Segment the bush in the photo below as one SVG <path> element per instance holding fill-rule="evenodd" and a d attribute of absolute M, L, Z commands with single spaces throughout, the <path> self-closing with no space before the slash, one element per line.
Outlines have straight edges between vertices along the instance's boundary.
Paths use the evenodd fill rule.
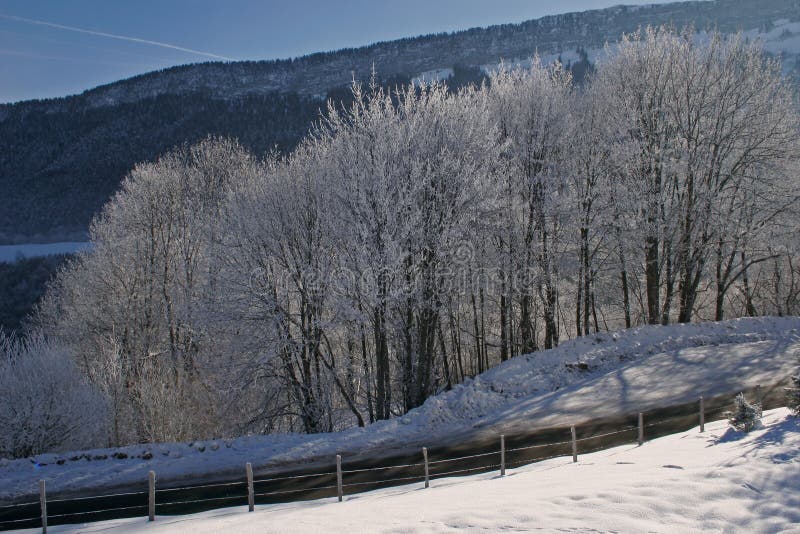
<path fill-rule="evenodd" d="M 0 457 L 20 458 L 52 451 L 106 445 L 106 404 L 104 396 L 85 380 L 66 349 L 37 334 L 22 340 L 10 337 L 0 331 Z"/>
<path fill-rule="evenodd" d="M 729 424 L 738 431 L 748 432 L 760 426 L 762 412 L 761 405 L 757 403 L 750 404 L 745 398 L 742 392 L 735 397 L 735 407 L 734 411 L 729 413 Z"/>

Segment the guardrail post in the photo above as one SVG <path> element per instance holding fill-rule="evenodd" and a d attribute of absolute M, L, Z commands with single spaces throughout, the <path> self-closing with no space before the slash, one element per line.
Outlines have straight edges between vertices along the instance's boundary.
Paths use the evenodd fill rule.
<path fill-rule="evenodd" d="M 341 463 L 341 455 L 336 455 L 337 480 L 337 487 L 338 501 L 342 503 L 343 497 L 342 472 Z"/>
<path fill-rule="evenodd" d="M 44 479 L 39 481 L 40 504 L 41 510 L 41 516 L 42 530 L 43 534 L 47 534 L 47 517 L 46 494 L 46 484 Z"/>
<path fill-rule="evenodd" d="M 704 432 L 705 417 L 704 400 L 703 396 L 700 396 L 699 402 L 700 404 L 699 423 L 700 421 L 700 433 Z"/>
<path fill-rule="evenodd" d="M 424 487 L 427 488 L 429 487 L 429 471 L 428 452 L 427 447 L 422 448 L 424 463 Z"/>
<path fill-rule="evenodd" d="M 638 415 L 638 445 L 640 446 L 643 444 L 644 440 L 644 431 L 643 418 L 643 414 L 640 412 Z"/>
<path fill-rule="evenodd" d="M 571 425 L 570 431 L 571 430 L 572 449 L 573 463 L 577 463 L 577 447 L 576 430 L 575 425 Z"/>
<path fill-rule="evenodd" d="M 254 509 L 254 489 L 253 474 L 252 465 L 249 461 L 246 464 L 247 490 L 248 488 L 248 511 L 253 513 Z"/>
<path fill-rule="evenodd" d="M 501 456 L 501 460 L 500 464 L 501 470 L 501 476 L 505 476 L 506 467 L 505 450 L 505 436 L 501 434 L 500 438 L 501 450 L 500 449 Z"/>
<path fill-rule="evenodd" d="M 155 472 L 151 470 L 148 474 L 148 517 L 151 522 L 155 520 Z"/>

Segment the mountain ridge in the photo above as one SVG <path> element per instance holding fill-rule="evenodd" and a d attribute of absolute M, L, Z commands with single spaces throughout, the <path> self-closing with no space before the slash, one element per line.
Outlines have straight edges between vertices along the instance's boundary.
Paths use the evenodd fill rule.
<path fill-rule="evenodd" d="M 37 103 L 55 106 L 69 99 L 84 98 L 90 106 L 112 105 L 165 94 L 180 94 L 205 90 L 232 89 L 225 81 L 238 83 L 242 88 L 231 95 L 214 95 L 223 99 L 250 94 L 266 94 L 274 92 L 296 92 L 301 95 L 323 98 L 328 90 L 350 83 L 354 73 L 357 79 L 366 79 L 374 62 L 384 75 L 415 74 L 450 66 L 455 62 L 467 65 L 481 65 L 504 59 L 528 57 L 537 51 L 545 53 L 560 52 L 581 47 L 601 47 L 607 42 L 616 41 L 622 33 L 628 33 L 646 25 L 669 24 L 681 27 L 691 24 L 700 29 L 714 27 L 725 33 L 753 28 L 752 23 L 762 25 L 774 21 L 775 17 L 800 16 L 800 0 L 762 0 L 757 7 L 745 0 L 691 0 L 682 2 L 633 6 L 619 5 L 606 8 L 546 16 L 521 22 L 469 28 L 452 32 L 433 33 L 281 59 L 191 63 L 148 72 L 92 88 L 78 94 L 46 99 L 0 104 L 0 111 L 7 113 L 12 107 Z M 448 57 L 442 57 L 443 45 L 460 49 Z M 358 61 L 348 69 L 339 69 L 340 63 L 349 59 Z M 152 87 L 152 81 L 166 77 L 166 85 Z M 436 56 L 418 56 L 432 48 L 438 52 Z M 751 20 L 749 28 L 741 25 L 743 17 Z"/>

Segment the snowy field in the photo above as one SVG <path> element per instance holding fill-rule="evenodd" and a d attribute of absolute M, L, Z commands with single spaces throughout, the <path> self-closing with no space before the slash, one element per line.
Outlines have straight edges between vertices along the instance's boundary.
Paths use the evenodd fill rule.
<path fill-rule="evenodd" d="M 434 480 L 428 490 L 418 484 L 374 491 L 345 498 L 343 504 L 330 499 L 290 504 L 256 506 L 256 512 L 247 514 L 246 507 L 236 507 L 188 516 L 158 517 L 154 524 L 142 518 L 109 521 L 90 524 L 51 527 L 51 533 L 95 532 L 114 533 L 153 532 L 200 533 L 383 532 L 403 533 L 464 531 L 469 532 L 531 531 L 628 532 L 734 532 L 751 533 L 800 532 L 800 419 L 792 418 L 786 408 L 765 412 L 764 427 L 749 434 L 735 432 L 723 421 L 711 423 L 701 435 L 698 428 L 647 442 L 641 447 L 627 445 L 578 457 L 577 465 L 568 458 L 559 458 L 508 471 L 504 479 L 492 474 Z"/>
<path fill-rule="evenodd" d="M 641 327 L 615 333 L 597 334 L 562 343 L 558 348 L 512 359 L 435 397 L 403 417 L 333 434 L 248 436 L 230 440 L 212 440 L 190 443 L 141 445 L 76 453 L 46 454 L 32 459 L 0 460 L 0 504 L 36 497 L 38 480 L 45 478 L 50 495 L 77 496 L 103 495 L 128 487 L 140 490 L 150 469 L 155 470 L 162 487 L 242 477 L 245 462 L 252 462 L 257 478 L 300 462 L 309 468 L 330 463 L 335 454 L 342 454 L 345 460 L 411 452 L 417 454 L 422 446 L 446 446 L 482 439 L 495 439 L 501 433 L 572 424 L 686 402 L 764 384 L 774 384 L 796 373 L 800 342 L 800 317 L 740 319 L 715 323 Z"/>

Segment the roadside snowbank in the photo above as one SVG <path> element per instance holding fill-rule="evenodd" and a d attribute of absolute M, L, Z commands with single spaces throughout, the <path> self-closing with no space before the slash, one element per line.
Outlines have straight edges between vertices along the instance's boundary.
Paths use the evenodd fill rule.
<path fill-rule="evenodd" d="M 14 461 L 0 460 L 0 502 L 9 502 L 36 494 L 38 479 L 46 478 L 50 495 L 99 495 L 118 488 L 135 487 L 140 489 L 151 469 L 156 471 L 162 486 L 240 476 L 245 462 L 252 462 L 258 475 L 283 465 L 328 460 L 338 452 L 347 457 L 398 453 L 425 445 L 447 445 L 488 434 L 572 423 L 694 400 L 701 394 L 709 396 L 786 379 L 796 368 L 795 353 L 800 353 L 800 317 L 781 318 L 750 318 L 714 323 L 641 327 L 619 332 L 597 334 L 565 342 L 555 349 L 518 357 L 427 401 L 423 406 L 400 418 L 332 434 L 251 436 L 228 440 L 212 440 L 187 444 L 154 444 L 62 454 L 50 454 Z"/>
<path fill-rule="evenodd" d="M 428 490 L 418 484 L 379 490 L 346 498 L 343 504 L 330 499 L 299 503 L 258 506 L 255 513 L 247 513 L 246 507 L 235 507 L 190 516 L 160 517 L 150 525 L 145 518 L 108 521 L 92 524 L 51 527 L 52 533 L 91 532 L 131 533 L 138 532 L 204 533 L 221 532 L 253 533 L 330 532 L 446 532 L 458 530 L 495 532 L 507 530 L 659 532 L 800 532 L 800 419 L 790 417 L 787 408 L 765 412 L 763 429 L 745 435 L 733 431 L 723 422 L 708 424 L 703 435 L 696 429 L 647 442 L 641 448 L 631 444 L 582 456 L 576 465 L 568 458 L 557 458 L 510 471 L 504 479 L 492 474 L 434 480 Z"/>

